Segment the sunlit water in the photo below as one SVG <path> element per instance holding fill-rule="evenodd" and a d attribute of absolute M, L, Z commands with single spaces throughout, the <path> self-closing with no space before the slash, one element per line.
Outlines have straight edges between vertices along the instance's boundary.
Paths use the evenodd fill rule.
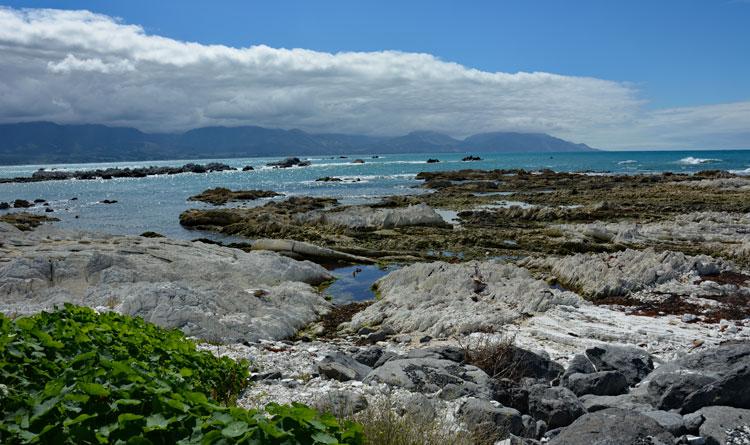
<path fill-rule="evenodd" d="M 700 151 L 673 152 L 612 152 L 531 154 L 525 153 L 481 154 L 482 161 L 464 162 L 460 160 L 467 153 L 453 154 L 439 153 L 383 155 L 378 158 L 359 155 L 345 159 L 312 156 L 310 167 L 279 169 L 264 168 L 266 163 L 280 158 L 221 159 L 190 161 L 160 161 L 88 164 L 13 166 L 0 167 L 0 177 L 30 176 L 37 168 L 88 169 L 112 167 L 133 167 L 155 165 L 176 166 L 191 162 L 204 163 L 213 161 L 226 163 L 234 167 L 253 166 L 256 170 L 245 172 L 239 171 L 86 181 L 74 180 L 31 183 L 0 184 L 0 201 L 46 199 L 55 212 L 47 214 L 61 219 L 59 226 L 123 234 L 139 234 L 146 231 L 155 231 L 168 236 L 185 239 L 217 236 L 183 229 L 178 222 L 179 214 L 186 209 L 211 207 L 203 203 L 187 201 L 188 197 L 209 188 L 221 186 L 233 189 L 261 189 L 279 191 L 287 196 L 302 195 L 336 197 L 344 204 L 372 202 L 384 196 L 401 194 L 424 193 L 414 175 L 422 171 L 453 170 L 465 168 L 486 169 L 502 169 L 519 168 L 534 170 L 547 168 L 557 171 L 591 171 L 635 174 L 666 171 L 691 172 L 708 169 L 721 169 L 750 174 L 750 151 Z M 334 176 L 353 180 L 342 182 L 316 182 L 317 177 Z M 262 205 L 269 200 L 259 200 L 236 205 Z M 28 211 L 42 214 L 45 207 L 37 206 Z M 426 164 L 428 158 L 440 159 L 440 163 Z M 365 159 L 365 164 L 351 163 L 356 158 Z M 101 204 L 106 199 L 119 201 L 114 204 Z"/>

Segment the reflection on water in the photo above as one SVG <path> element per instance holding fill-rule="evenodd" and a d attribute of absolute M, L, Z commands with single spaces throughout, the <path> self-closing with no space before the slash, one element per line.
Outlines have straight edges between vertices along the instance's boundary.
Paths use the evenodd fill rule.
<path fill-rule="evenodd" d="M 353 265 L 330 270 L 330 273 L 336 277 L 336 281 L 325 290 L 324 294 L 330 297 L 335 304 L 346 303 L 354 301 L 371 300 L 375 298 L 375 294 L 372 288 L 374 282 L 391 272 L 399 269 L 402 266 L 394 265 L 390 265 L 382 267 L 377 265 Z"/>

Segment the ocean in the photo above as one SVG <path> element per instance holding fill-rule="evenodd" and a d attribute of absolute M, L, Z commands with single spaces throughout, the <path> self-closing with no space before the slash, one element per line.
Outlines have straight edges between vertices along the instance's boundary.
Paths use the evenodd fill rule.
<path fill-rule="evenodd" d="M 343 204 L 369 203 L 389 195 L 424 193 L 414 175 L 422 171 L 473 169 L 509 169 L 520 168 L 530 170 L 550 169 L 563 172 L 625 173 L 692 172 L 708 169 L 719 169 L 750 175 L 750 151 L 667 151 L 560 153 L 482 153 L 482 161 L 462 162 L 461 158 L 469 153 L 429 153 L 370 156 L 357 155 L 346 158 L 320 156 L 310 157 L 311 166 L 285 169 L 265 168 L 266 163 L 283 158 L 214 159 L 78 164 L 0 166 L 0 177 L 29 176 L 39 168 L 76 170 L 113 167 L 178 166 L 187 163 L 223 162 L 238 169 L 251 164 L 256 170 L 198 174 L 189 174 L 105 180 L 74 180 L 25 183 L 0 184 L 0 201 L 46 199 L 55 212 L 46 214 L 62 219 L 57 226 L 121 234 L 139 234 L 149 230 L 179 239 L 192 239 L 203 237 L 222 240 L 223 236 L 183 229 L 178 222 L 179 213 L 189 208 L 204 208 L 212 206 L 198 202 L 187 201 L 188 197 L 207 189 L 220 186 L 232 189 L 261 189 L 279 191 L 287 196 L 302 195 L 335 197 Z M 317 177 L 339 176 L 344 182 L 316 182 Z M 264 205 L 268 200 L 262 199 L 253 202 L 229 204 L 239 206 Z M 38 206 L 27 210 L 36 213 L 44 213 L 44 207 Z M 428 158 L 440 159 L 440 163 L 426 164 Z M 113 204 L 101 204 L 105 199 L 118 201 Z M 364 164 L 351 163 L 355 159 L 364 159 Z"/>

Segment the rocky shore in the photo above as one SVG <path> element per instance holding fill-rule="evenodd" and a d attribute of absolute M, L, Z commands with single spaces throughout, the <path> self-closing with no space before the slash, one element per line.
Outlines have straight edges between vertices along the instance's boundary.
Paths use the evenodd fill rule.
<path fill-rule="evenodd" d="M 250 360 L 253 384 L 238 399 L 241 407 L 300 402 L 365 423 L 388 412 L 444 439 L 426 443 L 533 444 L 750 444 L 750 193 L 750 180 L 725 173 L 610 176 L 545 172 L 467 170 L 419 174 L 429 192 L 385 199 L 370 205 L 342 205 L 333 198 L 293 196 L 250 208 L 206 208 L 184 211 L 179 221 L 184 227 L 246 237 L 248 242 L 230 247 L 158 237 L 117 236 L 61 230 L 47 224 L 25 231 L 0 222 L 0 312 L 27 315 L 67 302 L 136 316 L 205 341 L 200 347 L 217 355 Z M 398 265 L 372 284 L 375 300 L 335 306 L 324 297 L 334 275 L 319 264 L 340 263 L 366 264 L 377 261 Z M 217 187 L 194 198 L 220 206 L 232 200 L 272 196 L 273 191 L 237 191 Z"/>
<path fill-rule="evenodd" d="M 115 168 L 70 171 L 68 170 L 51 170 L 41 169 L 35 172 L 29 177 L 0 178 L 0 184 L 5 183 L 24 183 L 75 179 L 80 180 L 90 180 L 99 179 L 106 180 L 116 178 L 142 178 L 147 176 L 164 175 L 171 175 L 185 173 L 202 173 L 219 172 L 235 169 L 223 163 L 209 163 L 205 165 L 190 163 L 179 167 L 161 167 Z"/>

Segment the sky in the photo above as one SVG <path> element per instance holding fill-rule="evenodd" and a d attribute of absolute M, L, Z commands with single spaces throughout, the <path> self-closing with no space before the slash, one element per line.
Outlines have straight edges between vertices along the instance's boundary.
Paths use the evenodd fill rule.
<path fill-rule="evenodd" d="M 96 123 L 136 127 L 145 131 L 178 131 L 206 125 L 256 125 L 312 131 L 396 135 L 415 130 L 436 130 L 458 137 L 489 131 L 543 132 L 604 149 L 693 148 L 750 148 L 750 0 L 639 0 L 375 1 L 329 0 L 309 1 L 61 1 L 0 1 L 0 122 L 47 120 L 63 123 Z"/>

